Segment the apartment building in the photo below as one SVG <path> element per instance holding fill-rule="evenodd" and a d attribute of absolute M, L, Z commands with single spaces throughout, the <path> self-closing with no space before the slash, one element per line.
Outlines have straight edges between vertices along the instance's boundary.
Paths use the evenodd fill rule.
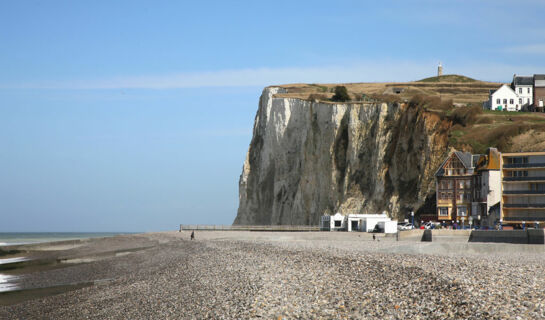
<path fill-rule="evenodd" d="M 521 153 L 501 153 L 501 160 L 502 195 L 501 200 L 501 215 L 500 219 L 506 224 L 541 223 L 545 222 L 545 152 L 523 152 Z"/>

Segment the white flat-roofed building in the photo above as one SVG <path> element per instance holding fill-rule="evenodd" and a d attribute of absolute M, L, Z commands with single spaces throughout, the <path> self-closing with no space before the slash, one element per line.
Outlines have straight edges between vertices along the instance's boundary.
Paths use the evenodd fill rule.
<path fill-rule="evenodd" d="M 335 215 L 323 215 L 321 218 L 321 229 L 325 231 L 335 231 L 346 230 L 346 221 L 345 216 L 340 213 L 336 213 Z"/>
<path fill-rule="evenodd" d="M 322 216 L 321 220 L 322 224 L 321 230 L 337 231 L 344 230 L 351 232 L 352 231 L 371 232 L 375 230 L 375 227 L 381 223 L 387 226 L 387 228 L 383 228 L 379 226 L 382 232 L 389 232 L 394 229 L 397 233 L 397 222 L 390 219 L 385 213 L 379 214 L 352 214 L 342 215 L 341 213 L 337 213 L 331 216 L 327 215 Z"/>

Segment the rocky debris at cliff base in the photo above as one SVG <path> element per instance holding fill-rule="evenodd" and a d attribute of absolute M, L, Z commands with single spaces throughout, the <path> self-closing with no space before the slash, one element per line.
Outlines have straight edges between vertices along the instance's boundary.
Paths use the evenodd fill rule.
<path fill-rule="evenodd" d="M 173 235 L 160 235 L 162 241 L 153 249 L 69 268 L 86 268 L 88 272 L 105 268 L 121 271 L 111 281 L 80 290 L 0 308 L 0 318 L 50 318 L 61 319 L 88 318 L 99 319 L 106 318 L 259 319 L 329 319 L 346 318 L 369 319 L 443 319 L 447 318 L 474 319 L 537 319 L 544 318 L 545 280 L 542 276 L 545 267 L 543 255 L 519 253 L 512 256 L 497 254 L 484 254 L 479 257 L 462 254 L 453 256 L 435 255 L 411 255 L 380 252 L 401 245 L 393 240 L 374 242 L 368 237 L 323 239 L 325 233 L 286 237 L 282 234 L 270 239 L 258 236 L 253 239 L 245 236 L 237 241 L 235 232 L 227 236 L 200 233 L 195 241 L 190 241 L 184 232 L 177 238 Z"/>

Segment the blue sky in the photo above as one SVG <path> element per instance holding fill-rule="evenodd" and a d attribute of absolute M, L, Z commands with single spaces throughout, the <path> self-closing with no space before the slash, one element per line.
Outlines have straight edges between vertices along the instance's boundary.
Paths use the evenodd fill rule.
<path fill-rule="evenodd" d="M 230 224 L 235 217 L 238 204 L 238 180 L 249 143 L 258 100 L 263 86 L 282 83 L 313 82 L 410 81 L 433 75 L 440 60 L 446 72 L 462 74 L 484 80 L 509 82 L 513 74 L 545 73 L 545 28 L 541 22 L 545 7 L 544 1 L 424 1 L 281 1 L 271 2 L 249 1 L 1 1 L 0 9 L 0 231 L 146 231 L 171 230 L 181 223 Z"/>

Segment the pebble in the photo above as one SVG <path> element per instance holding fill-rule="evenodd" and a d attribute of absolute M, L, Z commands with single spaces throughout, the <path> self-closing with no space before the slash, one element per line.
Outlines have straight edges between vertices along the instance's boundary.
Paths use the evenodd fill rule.
<path fill-rule="evenodd" d="M 153 248 L 127 255 L 71 267 L 74 274 L 80 267 L 81 274 L 99 274 L 113 280 L 88 288 L 24 302 L 14 305 L 0 307 L 0 318 L 21 319 L 67 319 L 82 318 L 103 319 L 120 318 L 143 319 L 431 319 L 545 319 L 543 304 L 545 300 L 545 256 L 528 254 L 438 255 L 387 253 L 377 249 L 401 245 L 396 242 L 383 241 L 366 245 L 357 240 L 351 249 L 350 242 L 302 241 L 238 240 L 234 239 L 191 241 L 168 235 L 155 235 L 162 241 L 157 241 Z M 49 272 L 61 272 L 53 270 L 42 272 L 41 277 L 47 277 Z"/>

